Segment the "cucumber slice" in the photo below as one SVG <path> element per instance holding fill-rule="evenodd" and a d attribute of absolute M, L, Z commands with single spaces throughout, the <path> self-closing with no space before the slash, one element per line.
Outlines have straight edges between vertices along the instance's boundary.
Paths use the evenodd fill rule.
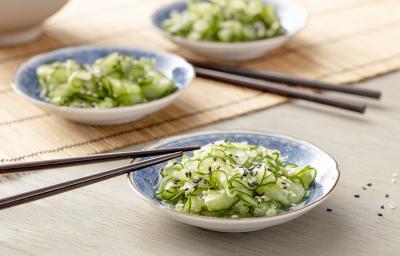
<path fill-rule="evenodd" d="M 272 183 L 270 184 L 264 185 L 257 188 L 256 191 L 258 194 L 267 196 L 269 198 L 278 201 L 284 205 L 289 205 L 290 203 L 289 199 L 287 197 L 287 191 L 286 191 L 277 184 L 276 183 Z"/>
<path fill-rule="evenodd" d="M 305 195 L 305 189 L 304 189 L 302 184 L 297 183 L 293 182 L 289 182 L 287 186 L 287 190 L 289 191 L 288 198 L 291 203 L 298 203 L 302 201 Z"/>
<path fill-rule="evenodd" d="M 194 172 L 198 170 L 198 168 L 200 161 L 196 160 L 190 160 L 186 162 L 185 161 L 184 168 L 185 170 Z"/>
<path fill-rule="evenodd" d="M 202 199 L 197 196 L 190 196 L 191 203 L 189 212 L 192 213 L 197 213 L 201 212 L 203 207 L 204 207 L 204 203 Z"/>
<path fill-rule="evenodd" d="M 317 173 L 316 169 L 309 166 L 307 166 L 297 174 L 294 176 L 297 178 L 301 181 L 304 187 L 305 188 L 307 189 L 315 179 Z"/>
<path fill-rule="evenodd" d="M 238 196 L 241 200 L 254 207 L 257 207 L 258 203 L 257 202 L 251 194 L 251 196 L 245 193 L 238 192 Z"/>
<path fill-rule="evenodd" d="M 212 171 L 217 170 L 227 170 L 228 168 L 226 164 L 226 160 L 220 157 L 216 157 L 210 156 L 211 157 L 207 157 L 200 161 L 198 168 L 198 172 L 202 174 L 210 174 Z"/>
<path fill-rule="evenodd" d="M 152 80 L 151 81 L 143 85 L 142 86 L 143 95 L 148 99 L 151 100 L 160 98 L 170 93 L 174 90 L 175 87 L 172 81 L 167 78 L 160 73 L 155 71 L 150 73 L 149 73 L 148 77 Z"/>
<path fill-rule="evenodd" d="M 230 197 L 225 191 L 217 191 L 213 192 L 211 191 L 207 193 L 207 194 L 204 198 L 204 203 L 208 210 L 209 211 L 218 211 L 227 210 L 231 208 L 239 199 L 237 196 Z"/>
<path fill-rule="evenodd" d="M 227 187 L 228 181 L 228 177 L 225 171 L 219 170 L 214 170 L 210 175 L 210 182 L 216 187 L 220 189 Z"/>

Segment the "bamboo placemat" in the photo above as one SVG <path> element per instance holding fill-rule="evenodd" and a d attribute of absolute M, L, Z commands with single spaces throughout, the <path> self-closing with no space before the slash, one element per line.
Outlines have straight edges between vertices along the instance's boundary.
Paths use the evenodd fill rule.
<path fill-rule="evenodd" d="M 106 127 L 85 126 L 66 121 L 44 112 L 21 99 L 11 91 L 10 85 L 16 70 L 20 64 L 36 54 L 63 47 L 87 44 L 98 44 L 136 46 L 171 51 L 187 57 L 194 57 L 190 53 L 178 48 L 157 34 L 151 27 L 149 16 L 157 6 L 167 1 L 114 0 L 110 1 L 83 1 L 73 0 L 63 10 L 46 22 L 43 36 L 35 42 L 21 46 L 0 49 L 0 163 L 31 158 L 49 158 L 65 155 L 79 155 L 107 151 L 165 136 L 178 133 L 185 130 L 269 107 L 285 102 L 285 98 L 202 79 L 196 79 L 189 90 L 175 103 L 166 109 L 135 123 Z M 261 59 L 244 64 L 249 67 L 283 72 L 299 76 L 339 83 L 349 83 L 399 69 L 400 65 L 400 0 L 349 0 L 335 1 L 301 0 L 310 12 L 310 21 L 308 27 L 286 46 Z"/>

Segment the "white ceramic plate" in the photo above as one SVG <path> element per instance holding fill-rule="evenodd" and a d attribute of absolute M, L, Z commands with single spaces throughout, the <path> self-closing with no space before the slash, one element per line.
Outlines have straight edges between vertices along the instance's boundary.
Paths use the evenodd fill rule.
<path fill-rule="evenodd" d="M 306 26 L 308 14 L 305 8 L 289 0 L 263 0 L 266 2 L 274 4 L 282 25 L 287 32 L 283 35 L 267 39 L 245 42 L 236 42 L 232 43 L 197 41 L 189 40 L 181 37 L 173 36 L 163 30 L 162 26 L 162 22 L 169 17 L 170 14 L 173 10 L 182 11 L 186 8 L 186 2 L 182 1 L 173 3 L 160 8 L 152 16 L 152 20 L 153 24 L 158 31 L 167 38 L 179 45 L 190 50 L 191 51 L 200 55 L 214 59 L 241 61 L 262 57 L 264 55 L 268 52 L 281 46 L 291 39 L 294 35 Z"/>
<path fill-rule="evenodd" d="M 179 212 L 165 205 L 154 197 L 159 181 L 159 171 L 166 163 L 159 164 L 142 170 L 128 174 L 128 179 L 134 190 L 143 200 L 164 213 L 169 217 L 180 222 L 210 230 L 225 232 L 248 232 L 262 229 L 286 222 L 294 219 L 304 214 L 327 199 L 335 187 L 339 179 L 340 174 L 335 160 L 325 152 L 317 147 L 307 142 L 289 137 L 284 135 L 247 131 L 208 131 L 169 138 L 152 145 L 148 149 L 183 146 L 187 146 L 204 145 L 219 140 L 226 140 L 238 142 L 245 141 L 251 144 L 262 146 L 272 149 L 276 149 L 280 150 L 282 158 L 299 165 L 304 165 L 309 164 L 317 169 L 318 171 L 315 181 L 310 188 L 310 196 L 301 204 L 280 215 L 271 217 L 261 217 L 241 218 L 237 219 L 231 218 L 221 218 L 201 216 Z"/>
<path fill-rule="evenodd" d="M 29 60 L 21 66 L 17 73 L 13 87 L 14 91 L 25 99 L 31 102 L 46 111 L 69 120 L 85 124 L 100 125 L 109 125 L 126 123 L 134 121 L 154 112 L 163 109 L 174 101 L 189 85 L 195 76 L 193 66 L 177 55 L 133 48 L 121 47 L 89 46 L 84 47 L 67 48 L 39 55 Z M 39 96 L 39 84 L 36 75 L 36 70 L 39 65 L 52 61 L 64 61 L 69 58 L 76 59 L 79 63 L 86 64 L 92 63 L 97 59 L 105 56 L 113 52 L 118 52 L 139 58 L 144 57 L 154 58 L 156 61 L 156 69 L 174 81 L 177 88 L 175 92 L 165 97 L 145 103 L 124 107 L 119 107 L 107 109 L 81 108 L 54 105 L 44 101 Z"/>

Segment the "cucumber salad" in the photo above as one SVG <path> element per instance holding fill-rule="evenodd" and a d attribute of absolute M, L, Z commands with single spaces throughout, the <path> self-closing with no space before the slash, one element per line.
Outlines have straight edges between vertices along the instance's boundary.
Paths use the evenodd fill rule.
<path fill-rule="evenodd" d="M 160 171 L 161 179 L 156 192 L 155 197 L 178 211 L 206 216 L 235 218 L 259 216 L 275 216 L 294 206 L 302 203 L 309 194 L 309 189 L 317 174 L 317 170 L 310 166 L 299 166 L 282 160 L 279 150 L 271 150 L 261 146 L 251 145 L 246 142 L 230 142 L 225 140 L 212 143 L 204 146 L 199 150 L 193 152 L 193 156 L 184 155 L 180 161 L 172 160 Z"/>
<path fill-rule="evenodd" d="M 170 17 L 162 23 L 163 29 L 169 34 L 185 38 L 196 41 L 209 41 L 230 42 L 251 41 L 269 38 L 283 34 L 285 32 L 283 28 L 272 4 L 266 3 L 261 0 L 212 0 L 210 1 L 192 1 L 187 4 L 187 9 L 182 12 L 175 11 L 171 12 Z"/>
<path fill-rule="evenodd" d="M 40 97 L 47 102 L 57 105 L 84 108 L 107 108 L 128 106 L 153 100 L 169 95 L 176 90 L 175 84 L 169 79 L 161 73 L 155 70 L 155 60 L 150 58 L 141 58 L 139 59 L 116 52 L 110 54 L 106 57 L 97 59 L 93 65 L 82 65 L 78 63 L 73 59 L 69 59 L 64 62 L 54 62 L 42 65 L 37 68 L 37 76 L 40 86 Z"/>

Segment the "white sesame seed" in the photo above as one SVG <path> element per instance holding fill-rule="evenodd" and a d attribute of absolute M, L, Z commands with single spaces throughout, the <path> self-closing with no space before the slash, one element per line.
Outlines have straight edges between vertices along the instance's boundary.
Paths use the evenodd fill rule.
<path fill-rule="evenodd" d="M 391 183 L 394 184 L 398 181 L 395 179 L 391 179 Z"/>
<path fill-rule="evenodd" d="M 395 206 L 394 205 L 390 205 L 388 206 L 392 209 L 395 209 Z"/>

